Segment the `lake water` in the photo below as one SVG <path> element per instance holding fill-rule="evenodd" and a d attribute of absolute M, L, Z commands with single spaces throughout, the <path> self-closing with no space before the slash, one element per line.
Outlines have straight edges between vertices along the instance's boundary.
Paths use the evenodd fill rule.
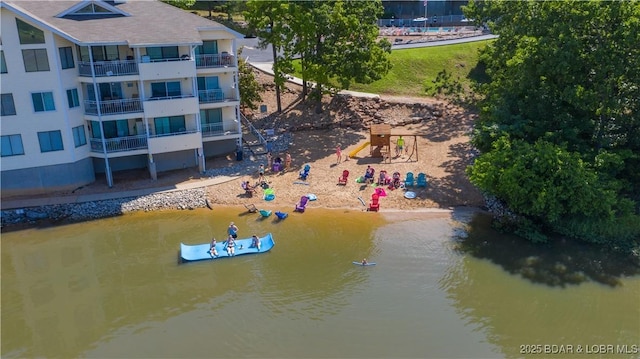
<path fill-rule="evenodd" d="M 640 278 L 637 267 L 620 257 L 603 255 L 586 246 L 564 243 L 540 248 L 490 230 L 487 218 L 465 210 L 435 213 L 367 213 L 352 211 L 309 209 L 305 214 L 291 213 L 285 221 L 263 220 L 236 207 L 225 209 L 143 213 L 71 225 L 16 231 L 2 234 L 2 333 L 1 354 L 3 358 L 43 357 L 148 358 L 155 357 L 188 358 L 212 357 L 299 358 L 450 358 L 589 357 L 639 358 L 640 339 Z M 230 221 L 236 221 L 241 237 L 272 232 L 277 245 L 269 253 L 209 261 L 180 264 L 178 258 L 179 243 L 207 243 L 212 235 L 222 238 Z M 351 264 L 365 257 L 378 265 L 366 267 Z M 469 238 L 458 238 L 464 227 Z"/>

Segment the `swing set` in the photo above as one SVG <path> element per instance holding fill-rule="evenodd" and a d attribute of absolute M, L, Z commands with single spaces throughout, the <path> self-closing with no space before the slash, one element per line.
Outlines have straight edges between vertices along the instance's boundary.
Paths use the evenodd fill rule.
<path fill-rule="evenodd" d="M 387 124 L 370 125 L 370 155 L 373 157 L 382 157 L 384 163 L 391 163 L 392 155 L 392 138 L 396 140 L 393 141 L 396 157 L 402 154 L 398 154 L 397 140 L 401 137 L 404 139 L 404 137 L 413 137 L 413 142 L 410 147 L 406 140 L 404 143 L 403 149 L 408 156 L 406 160 L 407 162 L 418 161 L 418 155 L 417 134 L 391 134 L 391 126 Z M 409 153 L 409 146 L 411 149 L 410 154 Z"/>

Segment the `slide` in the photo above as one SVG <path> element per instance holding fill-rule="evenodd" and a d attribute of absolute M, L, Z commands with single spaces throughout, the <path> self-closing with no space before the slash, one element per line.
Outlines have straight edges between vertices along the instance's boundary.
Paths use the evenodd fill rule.
<path fill-rule="evenodd" d="M 368 141 L 363 144 L 359 146 L 353 150 L 349 153 L 349 158 L 354 158 L 356 154 L 366 147 L 369 146 L 370 142 L 369 143 Z"/>

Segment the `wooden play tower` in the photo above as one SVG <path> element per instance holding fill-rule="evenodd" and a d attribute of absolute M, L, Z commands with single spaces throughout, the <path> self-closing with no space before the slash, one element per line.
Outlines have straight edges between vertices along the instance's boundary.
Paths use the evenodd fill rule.
<path fill-rule="evenodd" d="M 417 140 L 417 134 L 391 134 L 391 126 L 387 124 L 376 124 L 370 126 L 370 155 L 373 157 L 381 157 L 386 162 L 391 162 L 392 155 L 392 143 L 395 149 L 396 141 L 392 141 L 392 137 L 397 140 L 397 138 L 401 136 L 406 137 L 413 137 L 413 142 L 411 148 L 411 152 L 406 161 L 411 161 L 415 154 L 415 161 L 418 161 Z M 407 155 L 409 151 L 408 144 L 406 145 Z"/>

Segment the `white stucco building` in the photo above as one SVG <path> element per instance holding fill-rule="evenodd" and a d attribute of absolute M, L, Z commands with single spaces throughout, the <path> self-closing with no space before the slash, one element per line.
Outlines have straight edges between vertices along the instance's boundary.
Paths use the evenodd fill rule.
<path fill-rule="evenodd" d="M 205 157 L 231 152 L 241 144 L 240 104 L 235 39 L 241 35 L 217 23 L 157 1 L 56 1 L 2 0 L 1 9 L 1 119 L 1 188 L 4 195 L 44 193 L 49 191 L 72 189 L 95 181 L 96 174 L 104 174 L 111 186 L 114 171 L 146 167 L 151 178 L 157 178 L 164 171 L 196 166 L 204 172 Z"/>

